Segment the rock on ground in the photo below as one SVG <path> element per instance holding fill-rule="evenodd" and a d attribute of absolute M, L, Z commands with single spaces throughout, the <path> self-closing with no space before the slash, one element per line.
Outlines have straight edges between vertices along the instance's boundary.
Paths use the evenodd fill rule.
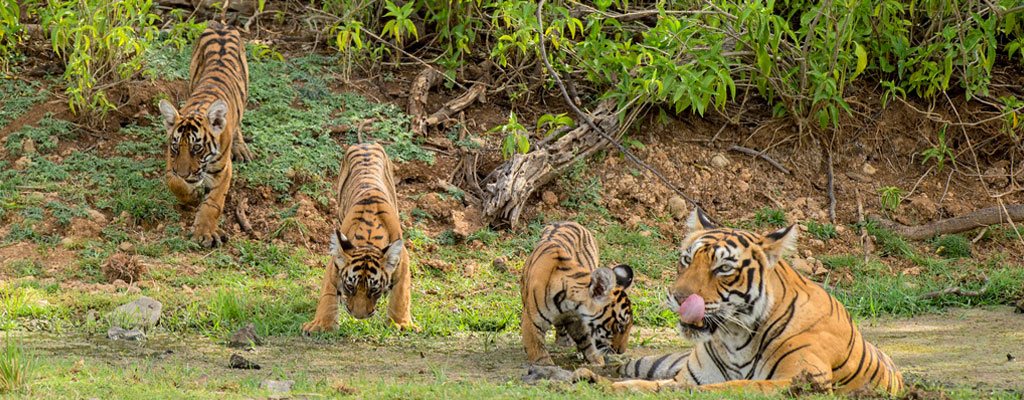
<path fill-rule="evenodd" d="M 285 394 L 290 392 L 293 385 L 294 385 L 294 381 L 292 380 L 279 381 L 275 380 L 263 380 L 260 385 L 260 389 L 269 391 L 273 394 Z"/>
<path fill-rule="evenodd" d="M 120 327 L 148 329 L 157 325 L 161 316 L 162 304 L 158 301 L 149 297 L 143 296 L 136 300 L 118 307 L 111 314 L 112 326 Z"/>
<path fill-rule="evenodd" d="M 245 326 L 233 333 L 228 343 L 229 347 L 236 348 L 243 348 L 250 349 L 255 346 L 263 344 L 262 339 L 257 336 L 255 329 L 254 324 L 250 322 Z"/>
<path fill-rule="evenodd" d="M 231 354 L 229 361 L 229 368 L 236 369 L 254 369 L 258 370 L 262 368 L 260 365 L 245 358 L 237 354 Z"/>

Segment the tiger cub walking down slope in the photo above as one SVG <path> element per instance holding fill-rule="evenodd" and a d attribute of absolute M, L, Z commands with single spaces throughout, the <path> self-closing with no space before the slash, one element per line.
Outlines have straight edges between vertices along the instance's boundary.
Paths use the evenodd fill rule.
<path fill-rule="evenodd" d="M 359 320 L 374 315 L 379 298 L 390 292 L 388 307 L 388 319 L 401 329 L 419 329 L 413 323 L 410 312 L 411 282 L 408 253 L 404 246 L 393 174 L 393 165 L 382 147 L 377 144 L 361 144 L 349 147 L 344 158 L 340 177 L 339 212 L 340 226 L 332 232 L 330 250 L 331 259 L 327 265 L 317 309 L 313 320 L 303 325 L 304 332 L 330 331 L 337 328 L 339 302 L 344 301 L 347 312 Z"/>
<path fill-rule="evenodd" d="M 716 228 L 700 210 L 696 208 L 687 222 L 690 232 L 683 242 L 677 277 L 669 292 L 669 307 L 677 313 L 680 332 L 696 344 L 689 354 L 644 357 L 626 364 L 620 371 L 626 376 L 656 380 L 632 380 L 614 383 L 613 387 L 623 389 L 656 390 L 667 387 L 697 387 L 705 390 L 749 388 L 761 391 L 773 391 L 790 385 L 795 377 L 809 378 L 842 394 L 866 388 L 897 394 L 903 387 L 902 376 L 888 356 L 863 338 L 844 306 L 822 288 L 796 272 L 781 256 L 795 247 L 797 230 L 790 226 L 762 236 L 738 229 Z"/>
<path fill-rule="evenodd" d="M 627 265 L 619 265 L 611 269 L 599 267 L 598 249 L 593 236 L 587 229 L 573 222 L 557 222 L 546 227 L 537 246 L 525 264 L 521 282 L 521 296 L 523 303 L 521 322 L 522 341 L 530 363 L 542 365 L 554 364 L 544 345 L 544 336 L 553 325 L 560 342 L 571 339 L 589 363 L 601 366 L 604 362 L 603 355 L 610 351 L 621 353 L 625 351 L 633 322 L 631 304 L 626 292 L 633 280 L 633 270 Z"/>
<path fill-rule="evenodd" d="M 232 176 L 232 158 L 238 161 L 250 161 L 253 156 L 244 141 L 240 127 L 240 122 L 246 106 L 248 87 L 248 69 L 244 45 L 238 31 L 215 21 L 210 21 L 206 30 L 202 32 L 194 49 L 190 69 L 190 95 L 180 112 L 168 100 L 160 100 L 159 107 L 168 135 L 165 180 L 171 192 L 185 205 L 198 207 L 193 224 L 192 234 L 203 246 L 214 247 L 227 242 L 229 235 L 218 226 Z"/>

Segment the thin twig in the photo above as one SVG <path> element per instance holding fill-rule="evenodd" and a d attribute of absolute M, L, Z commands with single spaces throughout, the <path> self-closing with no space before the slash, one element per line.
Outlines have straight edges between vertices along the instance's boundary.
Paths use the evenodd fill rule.
<path fill-rule="evenodd" d="M 447 80 L 451 82 L 455 85 L 464 90 L 468 90 L 468 88 L 460 83 L 452 77 L 449 76 L 442 71 L 431 65 L 422 59 L 412 54 L 407 52 L 402 48 L 395 45 L 383 39 L 371 31 L 360 26 L 360 30 L 381 43 L 393 48 L 408 57 L 414 60 L 418 63 L 428 68 L 433 69 L 442 75 Z"/>
<path fill-rule="evenodd" d="M 765 154 L 764 151 L 759 152 L 755 150 L 737 145 L 732 145 L 728 150 L 745 154 L 756 158 L 760 158 L 768 163 L 785 174 L 790 175 L 791 171 L 786 168 L 781 164 Z"/>
<path fill-rule="evenodd" d="M 958 286 L 948 287 L 944 289 L 927 293 L 920 296 L 920 299 L 931 299 L 943 296 L 944 295 L 951 294 L 966 297 L 975 297 L 983 295 L 987 291 L 990 281 L 986 274 L 982 273 L 983 283 L 982 287 L 977 290 L 966 290 Z"/>
<path fill-rule="evenodd" d="M 546 50 L 545 31 L 542 16 L 543 6 L 547 0 L 542 0 L 538 2 L 536 13 L 539 29 L 539 40 L 541 56 L 543 62 L 549 73 L 555 81 L 558 86 L 564 101 L 577 116 L 585 121 L 589 127 L 605 140 L 612 144 L 615 147 L 630 161 L 654 174 L 663 184 L 692 205 L 703 208 L 700 203 L 694 200 L 671 183 L 665 176 L 642 160 L 637 157 L 619 142 L 610 136 L 600 127 L 585 113 L 576 106 L 568 93 L 564 83 L 557 72 L 550 63 Z"/>

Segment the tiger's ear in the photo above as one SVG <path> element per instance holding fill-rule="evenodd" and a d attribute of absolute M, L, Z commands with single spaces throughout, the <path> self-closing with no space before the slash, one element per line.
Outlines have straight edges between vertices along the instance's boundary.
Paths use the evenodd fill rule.
<path fill-rule="evenodd" d="M 787 253 L 796 249 L 798 229 L 794 229 L 795 224 L 766 234 L 761 246 L 767 258 L 769 268 L 774 267 L 779 260 Z"/>
<path fill-rule="evenodd" d="M 330 254 L 335 257 L 340 256 L 343 251 L 348 251 L 353 249 L 354 247 L 344 234 L 342 234 L 339 229 L 335 229 L 331 235 L 330 250 Z"/>
<path fill-rule="evenodd" d="M 163 118 L 165 129 L 169 130 L 173 127 L 179 116 L 178 112 L 174 106 L 170 102 L 165 99 L 161 99 L 159 103 L 159 110 Z"/>
<path fill-rule="evenodd" d="M 620 264 L 612 268 L 616 278 L 616 284 L 624 290 L 629 288 L 632 284 L 634 275 L 632 268 L 628 265 L 624 264 Z"/>
<path fill-rule="evenodd" d="M 694 207 L 694 209 L 689 216 L 686 222 L 686 226 L 690 232 L 693 232 L 703 230 L 713 229 L 717 227 L 710 220 L 700 207 Z"/>
<path fill-rule="evenodd" d="M 385 271 L 390 274 L 396 270 L 401 260 L 401 254 L 404 249 L 404 239 L 398 239 L 383 249 L 385 256 Z"/>
<path fill-rule="evenodd" d="M 210 105 L 207 111 L 207 117 L 212 130 L 214 134 L 219 134 L 224 130 L 226 123 L 227 105 L 222 99 L 218 99 L 214 103 Z"/>
<path fill-rule="evenodd" d="M 613 288 L 615 287 L 617 279 L 616 274 L 611 269 L 602 267 L 594 270 L 591 274 L 590 293 L 593 298 L 598 299 L 602 299 L 610 294 Z"/>

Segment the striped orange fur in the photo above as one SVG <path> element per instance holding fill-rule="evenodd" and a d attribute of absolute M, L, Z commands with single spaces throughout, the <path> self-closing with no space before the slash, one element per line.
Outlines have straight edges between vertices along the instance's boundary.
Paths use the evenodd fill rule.
<path fill-rule="evenodd" d="M 190 69 L 190 96 L 180 111 L 166 100 L 161 100 L 159 106 L 168 134 L 165 180 L 172 193 L 184 204 L 198 207 L 193 224 L 192 234 L 203 246 L 214 247 L 227 242 L 228 234 L 219 227 L 219 220 L 232 179 L 232 158 L 239 161 L 249 161 L 253 156 L 244 141 L 240 127 L 240 122 L 246 106 L 248 87 L 248 69 L 244 45 L 238 31 L 212 20 L 200 36 L 194 49 Z"/>
<path fill-rule="evenodd" d="M 305 332 L 328 331 L 336 329 L 339 303 L 343 301 L 349 314 L 359 319 L 368 318 L 375 313 L 378 299 L 389 292 L 388 319 L 401 329 L 417 330 L 410 313 L 411 278 L 409 268 L 409 256 L 403 241 L 393 174 L 393 165 L 382 147 L 377 144 L 362 144 L 348 147 L 340 176 L 339 211 L 340 226 L 331 233 L 331 258 L 326 270 L 314 319 L 303 326 Z"/>
<path fill-rule="evenodd" d="M 644 357 L 630 362 L 620 370 L 623 375 L 640 379 L 617 382 L 613 386 L 620 389 L 656 390 L 668 387 L 694 387 L 705 390 L 748 388 L 761 391 L 772 391 L 788 386 L 795 378 L 808 376 L 842 394 L 865 388 L 896 394 L 903 389 L 902 375 L 888 356 L 863 338 L 844 306 L 822 288 L 801 275 L 782 259 L 783 252 L 795 247 L 797 229 L 791 226 L 763 235 L 737 229 L 715 228 L 698 208 L 689 218 L 690 234 L 684 239 L 677 278 L 669 292 L 669 307 L 680 312 L 679 330 L 696 344 L 690 353 Z M 685 301 L 695 295 L 703 298 L 705 312 L 686 321 Z"/>
<path fill-rule="evenodd" d="M 554 325 L 560 342 L 573 342 L 589 363 L 597 365 L 604 364 L 604 354 L 609 352 L 622 353 L 626 348 L 633 321 L 631 304 L 626 291 L 632 282 L 633 272 L 628 265 L 619 265 L 613 268 L 599 268 L 598 248 L 592 234 L 585 228 L 573 222 L 557 222 L 546 227 L 537 246 L 525 264 L 521 282 L 521 296 L 523 303 L 521 322 L 522 341 L 530 363 L 546 365 L 553 363 L 544 345 L 544 335 Z"/>

